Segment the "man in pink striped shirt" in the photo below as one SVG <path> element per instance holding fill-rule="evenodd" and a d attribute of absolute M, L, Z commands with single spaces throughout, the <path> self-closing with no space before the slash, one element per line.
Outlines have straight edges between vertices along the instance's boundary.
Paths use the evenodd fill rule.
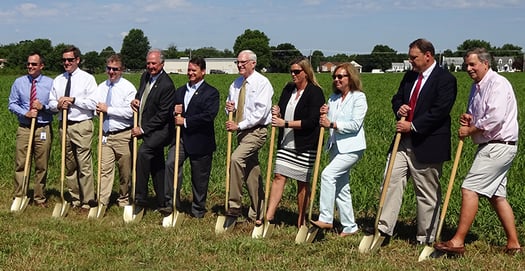
<path fill-rule="evenodd" d="M 490 69 L 491 56 L 484 48 L 475 48 L 467 52 L 464 58 L 469 76 L 473 79 L 469 102 L 468 111 L 461 116 L 460 121 L 459 137 L 463 138 L 470 136 L 473 142 L 479 145 L 474 161 L 462 185 L 462 203 L 458 228 L 452 239 L 446 242 L 437 243 L 433 246 L 438 250 L 450 254 L 462 255 L 465 251 L 464 240 L 476 215 L 480 196 L 487 198 L 499 217 L 507 237 L 507 244 L 503 252 L 513 255 L 521 252 L 512 208 L 506 199 L 507 175 L 517 151 L 518 132 L 519 130 L 517 118 L 518 113 L 516 100 L 512 86 L 507 79 Z"/>

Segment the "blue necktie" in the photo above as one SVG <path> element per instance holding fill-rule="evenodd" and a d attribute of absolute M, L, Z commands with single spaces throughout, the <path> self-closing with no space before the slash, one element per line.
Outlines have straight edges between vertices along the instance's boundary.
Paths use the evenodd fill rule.
<path fill-rule="evenodd" d="M 111 104 L 111 97 L 112 93 L 113 83 L 110 83 L 107 94 L 106 99 L 106 104 L 108 108 Z M 103 126 L 103 130 L 105 133 L 109 132 L 109 117 L 107 111 L 106 114 L 104 116 Z"/>

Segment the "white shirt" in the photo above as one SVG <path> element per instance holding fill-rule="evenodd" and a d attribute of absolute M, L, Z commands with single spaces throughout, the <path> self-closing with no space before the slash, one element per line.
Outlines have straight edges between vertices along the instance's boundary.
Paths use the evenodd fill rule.
<path fill-rule="evenodd" d="M 112 132 L 122 130 L 133 126 L 133 111 L 130 105 L 132 100 L 134 99 L 137 91 L 134 85 L 126 79 L 121 77 L 118 81 L 114 83 L 111 92 L 110 104 L 108 105 L 107 114 L 109 117 L 109 131 Z M 109 89 L 111 83 L 109 79 L 99 84 L 97 91 L 97 102 L 106 103 Z"/>
<path fill-rule="evenodd" d="M 254 127 L 258 125 L 267 125 L 271 123 L 271 112 L 273 88 L 270 82 L 267 78 L 256 71 L 254 71 L 246 80 L 246 89 L 244 111 L 244 119 L 238 123 L 238 127 L 242 130 Z M 241 76 L 236 79 L 230 86 L 227 101 L 234 101 L 236 107 L 238 104 L 238 98 L 241 86 L 245 78 Z"/>
<path fill-rule="evenodd" d="M 70 97 L 75 97 L 75 103 L 71 105 L 68 114 L 68 120 L 75 121 L 81 121 L 91 119 L 94 115 L 94 111 L 96 108 L 96 99 L 94 96 L 97 89 L 97 85 L 94 76 L 78 68 L 72 73 L 71 82 Z M 49 102 L 50 111 L 59 112 L 57 107 L 59 98 L 65 96 L 65 90 L 69 74 L 66 72 L 54 78 L 52 90 L 50 91 Z M 59 120 L 62 120 L 61 111 L 59 115 Z"/>
<path fill-rule="evenodd" d="M 473 83 L 469 100 L 468 113 L 473 116 L 472 124 L 479 129 L 484 130 L 483 133 L 477 133 L 472 135 L 473 142 L 477 144 L 485 143 L 491 140 L 512 141 L 518 141 L 518 136 L 519 128 L 517 118 L 517 104 L 512 86 L 506 78 L 493 71 L 489 67 L 489 70 L 478 84 Z"/>

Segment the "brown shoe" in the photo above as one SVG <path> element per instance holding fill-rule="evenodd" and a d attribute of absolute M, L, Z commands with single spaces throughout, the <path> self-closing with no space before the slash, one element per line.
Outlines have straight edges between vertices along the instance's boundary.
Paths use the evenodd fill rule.
<path fill-rule="evenodd" d="M 521 247 L 517 247 L 519 248 L 505 248 L 503 251 L 504 253 L 508 255 L 513 256 L 520 254 L 522 251 Z"/>
<path fill-rule="evenodd" d="M 463 246 L 453 246 L 453 244 L 449 241 L 445 242 L 441 242 L 434 244 L 434 248 L 437 250 L 444 252 L 448 254 L 461 255 L 463 255 L 465 251 L 465 247 Z"/>
<path fill-rule="evenodd" d="M 324 222 L 317 220 L 319 221 L 311 221 L 312 224 L 319 228 L 324 229 L 331 229 L 333 228 L 333 224 Z"/>
<path fill-rule="evenodd" d="M 341 237 L 344 237 L 353 236 L 358 234 L 359 230 L 356 231 L 352 233 L 348 233 L 342 232 L 338 235 Z"/>

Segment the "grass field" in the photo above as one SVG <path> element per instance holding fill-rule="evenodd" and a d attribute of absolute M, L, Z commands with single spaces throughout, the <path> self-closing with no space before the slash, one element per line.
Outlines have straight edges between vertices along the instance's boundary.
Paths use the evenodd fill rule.
<path fill-rule="evenodd" d="M 0 270 L 107 270 L 128 269 L 151 270 L 366 270 L 522 270 L 525 266 L 525 255 L 510 257 L 499 252 L 505 244 L 505 235 L 496 216 L 486 200 L 481 201 L 480 210 L 468 237 L 465 257 L 457 259 L 439 259 L 418 263 L 417 258 L 423 247 L 410 244 L 415 231 L 415 200 L 411 184 L 407 188 L 395 235 L 389 246 L 383 248 L 376 254 L 360 255 L 357 250 L 361 235 L 342 239 L 327 231 L 318 242 L 302 245 L 294 245 L 296 213 L 294 182 L 289 182 L 276 217 L 280 224 L 270 239 L 260 240 L 251 239 L 251 225 L 240 224 L 233 232 L 217 237 L 214 232 L 216 215 L 224 206 L 224 179 L 226 148 L 225 115 L 221 111 L 216 120 L 218 149 L 215 153 L 208 197 L 208 213 L 202 221 L 186 217 L 181 228 L 165 229 L 160 225 L 161 215 L 149 211 L 138 225 L 124 225 L 122 218 L 122 209 L 111 207 L 104 218 L 99 220 L 87 220 L 86 216 L 71 211 L 65 219 L 51 218 L 52 208 L 42 209 L 31 206 L 20 216 L 10 213 L 14 159 L 16 119 L 7 109 L 8 94 L 15 76 L 0 76 L 1 123 L 0 169 L 3 173 L 0 177 Z M 394 121 L 390 100 L 403 74 L 363 74 L 362 79 L 369 106 L 365 127 L 368 146 L 364 156 L 351 173 L 350 183 L 357 220 L 360 226 L 373 224 L 379 199 L 379 191 L 386 160 L 386 153 L 394 134 Z M 514 208 L 520 240 L 525 241 L 525 191 L 522 176 L 524 165 L 524 152 L 521 147 L 508 176 L 509 201 Z M 471 164 L 475 148 L 470 140 L 466 140 L 442 236 L 447 240 L 456 229 L 460 205 L 460 185 Z M 55 137 L 48 179 L 48 197 L 51 208 L 59 199 L 59 188 L 60 157 L 57 122 L 54 122 Z M 451 117 L 456 121 L 465 109 L 471 80 L 465 73 L 456 73 L 458 80 L 458 96 Z M 520 128 L 525 120 L 525 76 L 521 73 L 503 74 L 512 82 L 519 104 Z M 207 81 L 221 91 L 221 108 L 223 108 L 229 85 L 237 75 L 206 75 Z M 286 74 L 267 74 L 275 89 L 274 102 L 278 100 L 281 90 L 290 77 Z M 185 207 L 190 208 L 191 186 L 186 178 L 182 195 Z M 329 74 L 319 74 L 318 78 L 327 96 L 331 93 Z M 446 162 L 441 182 L 444 191 L 449 178 L 452 162 Z M 264 146 L 259 157 L 265 174 L 268 146 Z M 177 87 L 187 82 L 185 75 L 172 75 Z M 125 77 L 137 85 L 140 78 L 138 74 L 126 74 Z M 106 76 L 97 74 L 97 82 L 103 81 Z M 323 155 L 321 167 L 327 164 L 327 156 Z M 453 152 L 457 145 L 457 138 L 453 136 Z M 454 135 L 459 124 L 453 121 Z M 96 139 L 92 148 L 96 152 Z M 519 145 L 524 145 L 521 137 Z"/>

